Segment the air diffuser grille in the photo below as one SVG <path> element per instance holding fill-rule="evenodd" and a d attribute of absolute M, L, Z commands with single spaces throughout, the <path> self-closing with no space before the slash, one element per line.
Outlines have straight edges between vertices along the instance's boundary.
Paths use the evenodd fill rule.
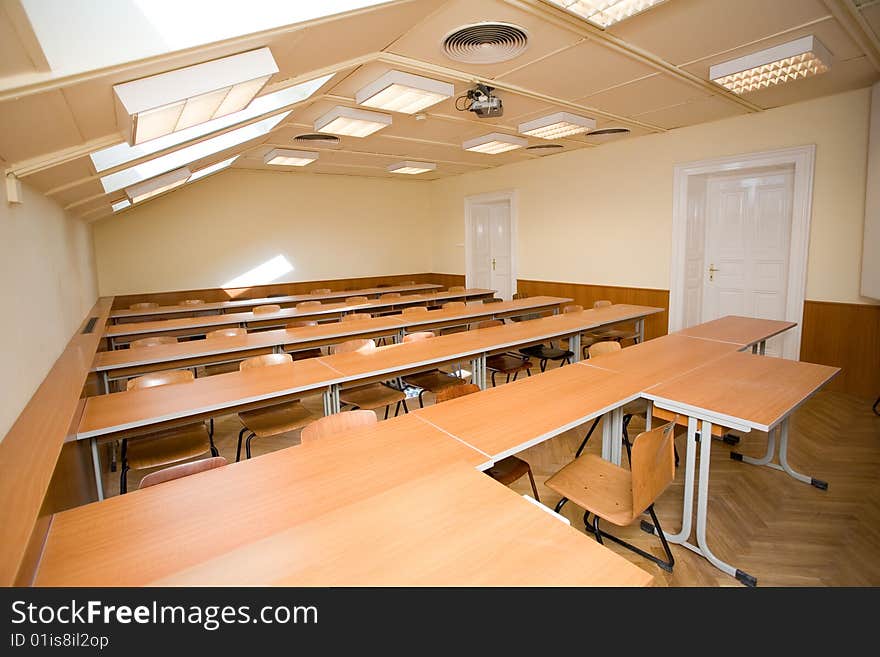
<path fill-rule="evenodd" d="M 337 136 L 329 134 L 316 133 L 298 134 L 293 140 L 294 142 L 305 145 L 332 147 L 340 145 L 340 138 Z"/>
<path fill-rule="evenodd" d="M 528 36 L 524 29 L 512 24 L 496 22 L 483 22 L 458 28 L 445 36 L 442 43 L 445 54 L 453 60 L 475 64 L 488 64 L 510 60 L 521 54 L 527 47 Z"/>
<path fill-rule="evenodd" d="M 564 147 L 560 144 L 537 144 L 539 145 L 528 146 L 525 150 L 537 155 L 545 155 L 550 154 L 559 150 Z"/>

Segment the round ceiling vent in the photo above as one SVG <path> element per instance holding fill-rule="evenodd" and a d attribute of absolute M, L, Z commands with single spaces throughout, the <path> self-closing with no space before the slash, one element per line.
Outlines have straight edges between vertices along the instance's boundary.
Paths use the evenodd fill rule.
<path fill-rule="evenodd" d="M 521 54 L 527 48 L 528 36 L 524 29 L 513 24 L 497 22 L 482 22 L 460 27 L 447 34 L 442 41 L 443 52 L 450 58 L 457 61 L 474 64 L 487 64 L 507 61 Z"/>
<path fill-rule="evenodd" d="M 625 128 L 616 127 L 618 128 L 610 128 L 595 130 L 586 133 L 585 136 L 588 137 L 607 136 L 612 135 L 625 134 L 630 132 L 630 129 Z"/>
<path fill-rule="evenodd" d="M 538 144 L 540 145 L 527 146 L 525 150 L 538 155 L 545 155 L 557 152 L 564 147 L 560 144 Z"/>
<path fill-rule="evenodd" d="M 340 145 L 340 138 L 337 136 L 329 134 L 315 133 L 308 133 L 306 134 L 300 134 L 293 138 L 293 142 L 303 145 L 307 145 L 329 147 L 334 147 Z"/>

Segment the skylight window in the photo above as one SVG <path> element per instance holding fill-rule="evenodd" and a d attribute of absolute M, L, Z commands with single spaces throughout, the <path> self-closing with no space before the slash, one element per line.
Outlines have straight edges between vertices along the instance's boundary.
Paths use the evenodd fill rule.
<path fill-rule="evenodd" d="M 192 145 L 118 172 L 102 177 L 101 182 L 107 194 L 181 167 L 195 161 L 265 135 L 273 129 L 291 113 L 285 112 Z"/>
<path fill-rule="evenodd" d="M 239 156 L 235 156 L 196 171 L 190 176 L 188 183 L 190 183 L 210 175 L 226 168 L 230 166 Z"/>
<path fill-rule="evenodd" d="M 234 125 L 277 110 L 310 97 L 333 76 L 331 74 L 255 98 L 248 107 L 241 111 L 197 125 L 145 143 L 132 146 L 125 142 L 94 152 L 90 156 L 97 172 L 103 171 Z"/>

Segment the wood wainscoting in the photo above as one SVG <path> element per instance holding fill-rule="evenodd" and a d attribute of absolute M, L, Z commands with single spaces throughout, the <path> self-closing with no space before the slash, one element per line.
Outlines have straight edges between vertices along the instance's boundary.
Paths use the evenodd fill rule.
<path fill-rule="evenodd" d="M 842 303 L 806 300 L 804 306 L 803 324 L 800 360 L 839 367 L 843 370 L 826 388 L 851 393 L 872 401 L 880 394 L 880 305 Z"/>

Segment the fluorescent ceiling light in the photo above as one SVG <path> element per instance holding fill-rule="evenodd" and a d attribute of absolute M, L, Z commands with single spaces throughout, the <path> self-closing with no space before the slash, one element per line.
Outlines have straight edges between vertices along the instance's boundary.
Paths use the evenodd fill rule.
<path fill-rule="evenodd" d="M 315 121 L 314 128 L 316 132 L 325 132 L 333 134 L 358 137 L 365 137 L 391 124 L 393 119 L 390 115 L 340 106 L 339 105 Z"/>
<path fill-rule="evenodd" d="M 355 99 L 357 104 L 389 111 L 413 114 L 451 97 L 454 93 L 454 88 L 451 84 L 395 70 L 391 70 L 369 85 L 357 92 Z"/>
<path fill-rule="evenodd" d="M 131 202 L 126 199 L 122 200 L 111 204 L 113 212 L 118 212 L 130 206 Z"/>
<path fill-rule="evenodd" d="M 229 167 L 239 156 L 235 156 L 214 164 L 195 171 L 190 177 L 188 181 L 190 183 Z"/>
<path fill-rule="evenodd" d="M 564 112 L 559 112 L 535 120 L 520 124 L 517 130 L 521 133 L 544 139 L 556 139 L 595 129 L 596 123 L 593 119 Z"/>
<path fill-rule="evenodd" d="M 130 144 L 138 144 L 242 110 L 251 102 L 278 68 L 269 49 L 266 47 L 113 86 L 117 101 L 117 114 L 119 126 L 123 129 Z"/>
<path fill-rule="evenodd" d="M 142 201 L 185 184 L 191 175 L 191 171 L 187 167 L 183 167 L 126 188 L 125 191 L 131 203 L 135 204 Z"/>
<path fill-rule="evenodd" d="M 290 149 L 278 149 L 277 148 L 269 151 L 264 157 L 264 162 L 266 165 L 279 166 L 305 166 L 313 162 L 319 158 L 319 152 L 314 152 Z"/>
<path fill-rule="evenodd" d="M 605 28 L 638 14 L 666 1 L 667 0 L 547 0 L 553 4 L 559 6 L 584 18 L 595 25 Z"/>
<path fill-rule="evenodd" d="M 823 73 L 829 70 L 832 63 L 832 55 L 817 38 L 811 35 L 710 67 L 710 79 L 720 85 L 735 93 L 740 94 Z"/>
<path fill-rule="evenodd" d="M 291 112 L 285 112 L 242 127 L 153 159 L 138 165 L 102 177 L 101 181 L 106 193 L 110 193 L 164 173 L 262 136 L 269 132 L 288 116 Z"/>
<path fill-rule="evenodd" d="M 334 75 L 328 75 L 255 98 L 246 109 L 144 143 L 132 146 L 125 142 L 94 152 L 90 156 L 97 172 L 106 170 L 203 136 L 255 118 L 301 101 L 310 97 Z"/>
<path fill-rule="evenodd" d="M 389 172 L 403 174 L 409 174 L 413 175 L 435 170 L 437 167 L 436 163 L 416 161 L 403 161 L 388 166 L 387 169 Z"/>
<path fill-rule="evenodd" d="M 462 144 L 462 148 L 470 151 L 491 154 L 497 154 L 522 147 L 529 143 L 525 139 L 500 133 L 491 133 L 489 134 L 466 141 Z"/>

